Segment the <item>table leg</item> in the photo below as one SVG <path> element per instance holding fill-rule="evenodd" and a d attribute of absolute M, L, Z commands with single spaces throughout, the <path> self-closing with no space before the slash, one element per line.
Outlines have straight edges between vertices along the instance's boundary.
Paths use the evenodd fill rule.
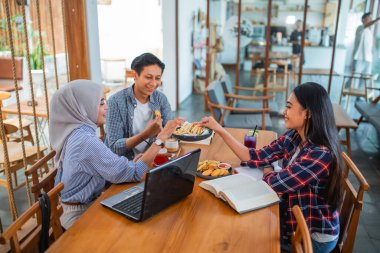
<path fill-rule="evenodd" d="M 350 130 L 349 128 L 345 128 L 346 132 L 346 139 L 347 153 L 350 158 L 351 156 L 351 152 L 350 137 Z"/>

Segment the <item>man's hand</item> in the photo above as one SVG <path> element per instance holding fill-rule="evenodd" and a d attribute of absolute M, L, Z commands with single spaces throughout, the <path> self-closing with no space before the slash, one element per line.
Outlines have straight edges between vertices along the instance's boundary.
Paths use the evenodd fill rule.
<path fill-rule="evenodd" d="M 156 136 L 162 129 L 162 119 L 161 117 L 157 117 L 153 120 L 150 120 L 147 125 L 145 130 L 144 131 L 145 136 L 150 137 Z"/>
<path fill-rule="evenodd" d="M 157 138 L 162 140 L 163 141 L 164 141 L 171 137 L 172 133 L 176 130 L 177 127 L 181 125 L 181 124 L 184 119 L 180 117 L 177 118 L 173 120 L 169 120 L 165 126 L 162 130 L 158 135 Z"/>

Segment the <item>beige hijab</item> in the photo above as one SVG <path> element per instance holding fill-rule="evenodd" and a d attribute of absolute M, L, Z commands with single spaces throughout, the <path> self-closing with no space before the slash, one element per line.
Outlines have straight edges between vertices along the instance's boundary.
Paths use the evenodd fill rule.
<path fill-rule="evenodd" d="M 64 150 L 66 142 L 71 132 L 82 125 L 86 125 L 96 130 L 99 105 L 103 94 L 103 87 L 100 85 L 88 80 L 75 80 L 60 88 L 53 96 L 50 102 L 50 115 L 49 132 L 51 147 L 56 151 L 55 162 L 59 169 L 64 156 Z"/>

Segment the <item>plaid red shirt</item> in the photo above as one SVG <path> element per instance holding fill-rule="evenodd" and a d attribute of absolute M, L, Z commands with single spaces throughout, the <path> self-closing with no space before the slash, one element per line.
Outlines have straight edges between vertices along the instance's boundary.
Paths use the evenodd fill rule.
<path fill-rule="evenodd" d="M 282 236 L 288 241 L 292 233 L 296 228 L 296 220 L 292 213 L 291 208 L 295 205 L 299 205 L 302 211 L 311 234 L 315 232 L 332 235 L 339 235 L 339 215 L 337 210 L 332 210 L 326 201 L 325 194 L 332 161 L 330 152 L 328 148 L 324 146 L 319 146 L 309 142 L 301 143 L 301 136 L 294 130 L 290 130 L 269 145 L 259 150 L 251 149 L 250 154 L 252 160 L 248 162 L 249 166 L 255 168 L 268 165 L 277 160 L 283 159 L 283 163 L 282 170 L 278 172 L 273 172 L 263 176 L 263 180 L 281 197 L 280 207 L 282 228 Z M 298 147 L 300 148 L 300 152 L 290 165 L 289 164 Z"/>

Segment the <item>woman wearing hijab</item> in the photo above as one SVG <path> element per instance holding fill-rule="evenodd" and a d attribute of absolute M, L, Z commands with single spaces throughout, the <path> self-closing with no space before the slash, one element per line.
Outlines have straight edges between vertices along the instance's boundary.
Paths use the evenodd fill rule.
<path fill-rule="evenodd" d="M 138 157 L 133 161 L 115 154 L 97 137 L 96 132 L 97 127 L 105 123 L 107 105 L 103 95 L 103 90 L 102 86 L 87 80 L 77 80 L 69 83 L 55 93 L 50 101 L 50 122 L 49 131 L 52 148 L 56 151 L 55 162 L 58 168 L 56 183 L 63 182 L 65 186 L 61 194 L 62 205 L 64 212 L 61 218 L 62 225 L 66 230 L 74 223 L 103 191 L 107 181 L 112 183 L 139 182 L 160 149 L 160 144 L 168 138 L 176 128 L 177 122 L 173 120 L 168 122 L 163 130 L 158 134 L 156 142 L 143 154 Z"/>

